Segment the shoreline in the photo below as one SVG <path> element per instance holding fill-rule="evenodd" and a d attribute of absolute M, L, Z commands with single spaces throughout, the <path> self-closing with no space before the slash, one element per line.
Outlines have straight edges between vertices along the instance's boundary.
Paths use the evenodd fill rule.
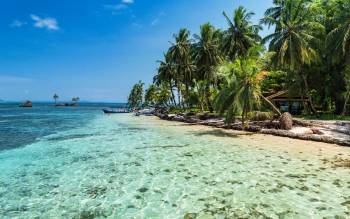
<path fill-rule="evenodd" d="M 174 121 L 194 125 L 199 125 L 217 128 L 224 130 L 232 130 L 245 132 L 255 134 L 259 134 L 275 136 L 286 138 L 325 143 L 329 144 L 333 144 L 341 146 L 350 147 L 350 122 L 337 122 L 305 120 L 301 120 L 293 119 L 293 128 L 290 130 L 277 129 L 278 125 L 276 122 L 268 121 L 250 122 L 248 128 L 242 131 L 242 125 L 236 122 L 230 125 L 225 124 L 223 119 L 200 119 L 195 116 L 188 116 L 181 114 L 173 115 L 175 114 L 167 114 L 155 113 L 154 115 L 160 119 L 170 121 Z"/>

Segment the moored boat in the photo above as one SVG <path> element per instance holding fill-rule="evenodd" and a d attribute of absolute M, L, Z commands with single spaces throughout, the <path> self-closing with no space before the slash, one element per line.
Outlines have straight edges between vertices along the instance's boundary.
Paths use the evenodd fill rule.
<path fill-rule="evenodd" d="M 33 103 L 30 101 L 28 100 L 23 103 L 18 106 L 24 108 L 29 108 L 33 107 Z"/>

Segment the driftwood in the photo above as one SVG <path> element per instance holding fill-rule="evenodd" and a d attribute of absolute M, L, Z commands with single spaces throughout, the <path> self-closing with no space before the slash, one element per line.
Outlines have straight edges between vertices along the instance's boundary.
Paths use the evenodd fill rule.
<path fill-rule="evenodd" d="M 280 123 L 277 121 L 254 121 L 248 123 L 246 127 L 244 127 L 244 131 L 256 133 L 267 134 L 271 135 L 303 140 L 321 142 L 340 145 L 345 146 L 350 146 L 350 141 L 342 140 L 327 136 L 321 135 L 321 131 L 316 129 L 312 129 L 313 134 L 298 134 L 285 130 L 280 129 Z M 155 113 L 155 117 L 156 116 L 164 120 L 182 122 L 190 124 L 203 125 L 208 126 L 225 129 L 230 129 L 234 130 L 243 131 L 241 122 L 234 123 L 229 125 L 224 123 L 223 119 L 207 120 L 202 120 L 197 117 L 198 116 L 179 114 L 175 115 L 167 114 Z M 298 120 L 293 119 L 294 125 L 305 127 L 313 127 L 316 125 L 310 122 Z"/>
<path fill-rule="evenodd" d="M 267 129 L 263 129 L 260 133 L 264 134 L 268 134 L 278 136 L 291 138 L 296 139 L 312 141 L 328 143 L 332 144 L 336 144 L 344 146 L 350 146 L 350 142 L 334 138 L 327 136 L 314 135 L 300 134 L 296 134 L 285 130 Z"/>

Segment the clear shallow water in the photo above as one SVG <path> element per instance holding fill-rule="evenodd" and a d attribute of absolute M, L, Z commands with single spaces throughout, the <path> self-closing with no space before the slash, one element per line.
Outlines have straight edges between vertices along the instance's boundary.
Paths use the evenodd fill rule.
<path fill-rule="evenodd" d="M 267 143 L 235 136 L 216 130 L 160 121 L 153 118 L 138 118 L 127 115 L 104 116 L 96 111 L 89 111 L 89 120 L 79 127 L 58 131 L 53 134 L 43 136 L 26 146 L 0 152 L 0 218 L 175 218 L 250 218 L 342 218 L 350 218 L 350 170 L 343 168 L 336 168 L 324 163 L 322 159 L 338 156 L 349 158 L 350 150 L 346 148 L 321 148 L 307 152 L 289 147 L 287 141 L 275 141 L 273 147 L 269 147 Z"/>
<path fill-rule="evenodd" d="M 123 104 L 80 103 L 78 107 L 70 107 L 58 108 L 52 107 L 53 103 L 34 103 L 34 108 L 20 108 L 17 106 L 21 103 L 0 103 L 0 151 L 13 148 L 24 146 L 35 141 L 40 137 L 81 126 L 82 126 L 88 122 L 101 112 L 101 108 L 105 107 L 123 105 Z"/>

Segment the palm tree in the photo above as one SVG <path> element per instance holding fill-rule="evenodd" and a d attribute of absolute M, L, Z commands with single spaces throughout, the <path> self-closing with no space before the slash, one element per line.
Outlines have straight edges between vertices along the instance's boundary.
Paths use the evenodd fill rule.
<path fill-rule="evenodd" d="M 169 54 L 171 58 L 171 62 L 174 63 L 177 76 L 178 80 L 179 80 L 185 85 L 186 93 L 186 98 L 188 101 L 189 90 L 191 85 L 193 81 L 193 74 L 195 70 L 195 66 L 191 52 L 192 46 L 190 38 L 189 40 L 190 32 L 186 29 L 180 29 L 179 33 L 174 35 L 175 41 L 172 45 L 169 50 Z M 181 92 L 181 84 L 178 84 L 178 92 L 182 93 Z"/>
<path fill-rule="evenodd" d="M 144 83 L 141 81 L 137 82 L 132 88 L 128 97 L 128 103 L 129 107 L 134 108 L 140 108 L 142 106 L 143 102 L 143 89 Z"/>
<path fill-rule="evenodd" d="M 157 101 L 158 91 L 158 87 L 156 85 L 152 84 L 151 84 L 145 92 L 145 105 L 152 106 L 154 106 L 155 105 Z"/>
<path fill-rule="evenodd" d="M 248 51 L 252 47 L 256 45 L 261 39 L 258 33 L 261 28 L 259 25 L 253 25 L 250 20 L 254 14 L 253 12 L 248 12 L 244 7 L 240 6 L 239 8 L 235 10 L 233 15 L 233 19 L 232 21 L 224 11 L 223 14 L 226 19 L 229 26 L 228 30 L 224 31 L 223 42 L 223 47 L 226 54 L 230 60 L 233 60 L 240 56 L 244 56 Z"/>
<path fill-rule="evenodd" d="M 278 18 L 269 17 L 269 21 L 276 26 L 275 32 L 267 36 L 263 39 L 263 43 L 269 42 L 269 50 L 275 53 L 272 60 L 276 65 L 282 68 L 295 73 L 301 78 L 304 84 L 304 89 L 312 111 L 314 114 L 316 111 L 313 106 L 311 97 L 309 94 L 309 87 L 307 79 L 307 75 L 302 72 L 302 67 L 311 63 L 318 58 L 317 53 L 313 47 L 313 43 L 318 40 L 314 37 L 315 29 L 321 29 L 321 24 L 311 21 L 308 17 L 310 13 L 306 6 L 307 0 L 285 0 L 285 6 Z"/>
<path fill-rule="evenodd" d="M 158 70 L 156 76 L 154 76 L 153 81 L 159 87 L 165 84 L 165 87 L 169 87 L 168 88 L 171 93 L 171 99 L 174 106 L 177 106 L 176 102 L 173 88 L 178 86 L 176 85 L 180 83 L 175 73 L 175 70 L 174 65 L 171 61 L 170 57 L 170 53 L 169 52 L 165 54 L 164 55 L 164 61 L 158 61 L 159 65 Z"/>
<path fill-rule="evenodd" d="M 57 103 L 57 99 L 58 101 L 59 97 L 56 93 L 53 95 L 54 102 L 55 100 L 55 106 Z"/>
<path fill-rule="evenodd" d="M 346 86 L 346 91 L 344 104 L 343 108 L 342 115 L 345 115 L 350 93 L 350 80 L 349 76 L 350 68 L 350 1 L 345 0 L 341 1 L 335 1 L 334 11 L 335 11 L 332 23 L 335 25 L 334 29 L 330 31 L 326 39 L 327 49 L 333 54 L 333 58 L 338 61 L 341 60 L 345 60 L 345 66 L 344 75 Z"/>
<path fill-rule="evenodd" d="M 157 104 L 158 104 L 162 106 L 168 106 L 169 100 L 171 100 L 172 96 L 171 97 L 171 93 L 166 85 L 167 84 L 161 84 L 159 88 L 159 92 L 157 96 L 157 102 L 156 100 Z"/>
<path fill-rule="evenodd" d="M 350 72 L 349 70 L 345 70 L 345 77 L 346 87 L 345 98 L 343 109 L 341 115 L 344 116 L 345 116 L 347 111 L 347 107 L 350 97 Z"/>
<path fill-rule="evenodd" d="M 210 23 L 206 23 L 200 27 L 200 35 L 196 35 L 194 36 L 197 42 L 194 45 L 194 53 L 197 69 L 196 79 L 199 81 L 204 81 L 205 85 L 205 91 L 206 103 L 210 111 L 213 111 L 212 105 L 210 99 L 210 86 L 216 84 L 216 76 L 215 71 L 218 65 L 221 63 L 222 59 L 220 51 L 220 37 L 221 33 L 220 30 L 216 30 Z M 203 111 L 203 104 L 202 109 Z"/>
<path fill-rule="evenodd" d="M 270 8 L 267 9 L 264 14 L 264 18 L 261 19 L 261 24 L 269 25 L 268 26 L 269 28 L 275 24 L 275 20 L 276 21 L 280 20 L 281 17 L 284 10 L 285 10 L 286 2 L 288 1 L 284 0 L 273 0 L 273 2 L 274 6 Z M 279 26 L 276 26 L 276 28 L 279 28 Z"/>
<path fill-rule="evenodd" d="M 227 111 L 226 117 L 226 121 L 229 123 L 233 121 L 235 116 L 239 113 L 241 113 L 242 124 L 242 128 L 244 128 L 246 119 L 249 112 L 256 108 L 260 107 L 261 99 L 267 103 L 277 114 L 281 115 L 280 111 L 266 98 L 262 94 L 260 84 L 265 75 L 265 73 L 259 65 L 258 61 L 258 57 L 255 53 L 261 48 L 257 47 L 253 47 L 248 51 L 247 56 L 238 59 L 231 65 L 229 67 L 230 74 L 227 85 L 224 89 L 221 90 L 217 97 L 215 101 L 215 107 L 218 112 L 222 114 Z"/>

